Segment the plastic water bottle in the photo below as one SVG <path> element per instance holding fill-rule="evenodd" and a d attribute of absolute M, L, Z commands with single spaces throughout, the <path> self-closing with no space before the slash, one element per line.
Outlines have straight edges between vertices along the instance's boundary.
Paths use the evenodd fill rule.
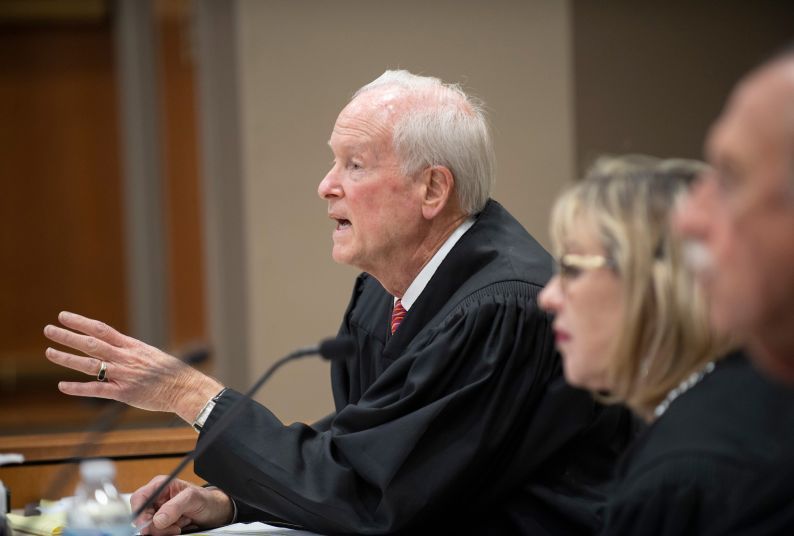
<path fill-rule="evenodd" d="M 67 512 L 67 522 L 64 534 L 72 536 L 130 536 L 136 532 L 131 523 L 131 512 L 128 504 L 120 495 L 114 484 L 115 474 L 115 468 L 112 462 L 106 459 L 95 459 L 81 462 L 80 469 L 81 481 L 77 488 L 74 503 Z"/>
<path fill-rule="evenodd" d="M 8 489 L 3 484 L 0 480 L 0 536 L 6 536 L 11 533 L 7 522 L 6 515 L 10 510 L 10 494 Z M 0 466 L 12 463 L 24 463 L 24 457 L 20 454 L 0 454 Z"/>

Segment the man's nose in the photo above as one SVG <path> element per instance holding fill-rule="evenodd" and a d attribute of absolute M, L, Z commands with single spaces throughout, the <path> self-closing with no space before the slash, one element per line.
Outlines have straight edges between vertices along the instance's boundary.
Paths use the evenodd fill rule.
<path fill-rule="evenodd" d="M 339 182 L 336 171 L 334 166 L 321 181 L 318 186 L 318 194 L 322 199 L 326 199 L 342 197 L 343 193 L 340 182 Z"/>

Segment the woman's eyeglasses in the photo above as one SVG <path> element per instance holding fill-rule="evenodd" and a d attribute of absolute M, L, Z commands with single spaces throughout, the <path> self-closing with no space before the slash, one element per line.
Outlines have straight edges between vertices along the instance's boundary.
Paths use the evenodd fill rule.
<path fill-rule="evenodd" d="M 580 276 L 583 272 L 595 270 L 605 267 L 614 268 L 616 263 L 604 255 L 584 255 L 569 253 L 561 256 L 556 263 L 557 268 L 556 272 L 564 289 L 566 283 Z"/>

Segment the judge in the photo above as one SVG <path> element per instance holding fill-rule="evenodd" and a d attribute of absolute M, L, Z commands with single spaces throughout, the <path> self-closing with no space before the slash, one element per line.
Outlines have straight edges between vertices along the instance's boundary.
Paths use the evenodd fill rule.
<path fill-rule="evenodd" d="M 707 306 L 692 274 L 682 265 L 680 240 L 670 234 L 669 213 L 705 165 L 692 161 L 634 155 L 599 159 L 584 179 L 563 195 L 554 207 L 551 226 L 555 249 L 560 257 L 560 272 L 542 291 L 539 304 L 556 315 L 555 327 L 568 381 L 611 401 L 624 403 L 649 424 L 619 463 L 605 513 L 604 536 L 700 534 L 741 499 L 740 491 L 764 471 L 762 467 L 776 460 L 780 449 L 794 436 L 794 398 L 786 391 L 770 384 L 753 369 L 740 352 L 724 357 L 727 339 L 709 327 Z"/>
<path fill-rule="evenodd" d="M 339 332 L 355 339 L 356 352 L 331 367 L 336 414 L 321 423 L 283 425 L 268 409 L 250 400 L 227 432 L 195 464 L 196 472 L 214 486 L 205 489 L 175 481 L 139 521 L 154 520 L 145 532 L 176 535 L 185 526 L 210 527 L 237 521 L 280 519 L 320 532 L 368 534 L 461 529 L 495 533 L 570 534 L 591 532 L 598 527 L 602 485 L 627 436 L 625 414 L 597 406 L 587 395 L 564 386 L 547 316 L 536 305 L 537 294 L 551 275 L 551 257 L 502 206 L 489 198 L 494 170 L 491 140 L 482 108 L 457 87 L 398 70 L 387 73 L 360 90 L 339 115 L 328 142 L 335 160 L 317 189 L 333 222 L 333 260 L 361 268 Z M 112 398 L 146 409 L 172 411 L 202 430 L 199 441 L 222 420 L 240 394 L 95 320 L 64 312 L 58 319 L 67 329 L 49 325 L 44 331 L 50 339 L 88 354 L 89 358 L 49 348 L 45 353 L 51 361 L 96 376 L 101 367 L 107 381 L 60 384 L 66 394 Z M 156 479 L 133 495 L 132 504 L 140 506 L 160 481 Z"/>
<path fill-rule="evenodd" d="M 794 395 L 794 220 L 794 50 L 793 46 L 752 72 L 738 85 L 708 136 L 706 152 L 714 171 L 703 177 L 679 213 L 676 222 L 678 231 L 690 241 L 693 264 L 710 300 L 712 325 L 734 334 L 747 345 L 754 362 L 770 379 L 787 386 Z M 740 504 L 715 521 L 712 534 L 794 534 L 794 440 L 777 453 L 777 462 L 767 465 L 765 474 L 745 490 Z M 767 415 L 757 414 L 759 420 L 767 419 Z M 766 437 L 757 437 L 758 442 L 767 441 Z"/>

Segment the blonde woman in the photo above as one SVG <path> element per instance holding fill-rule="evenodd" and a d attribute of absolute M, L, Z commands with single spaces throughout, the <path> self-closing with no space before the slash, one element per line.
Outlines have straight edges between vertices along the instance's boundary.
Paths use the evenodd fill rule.
<path fill-rule="evenodd" d="M 602 400 L 623 403 L 650 424 L 629 450 L 619 466 L 605 516 L 604 534 L 698 534 L 733 504 L 737 490 L 773 458 L 781 436 L 794 428 L 794 422 L 784 409 L 792 399 L 781 389 L 770 388 L 738 352 L 725 358 L 726 342 L 709 329 L 706 305 L 690 273 L 683 266 L 681 244 L 670 234 L 668 222 L 672 208 L 704 166 L 696 161 L 663 160 L 642 156 L 599 159 L 585 179 L 559 198 L 552 215 L 551 229 L 559 270 L 539 297 L 541 307 L 555 314 L 554 331 L 568 383 L 591 390 Z"/>

